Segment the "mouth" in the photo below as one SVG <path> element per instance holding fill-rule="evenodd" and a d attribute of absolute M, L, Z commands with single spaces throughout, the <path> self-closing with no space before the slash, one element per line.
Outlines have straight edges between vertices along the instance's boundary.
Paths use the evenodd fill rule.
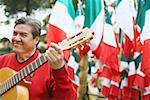
<path fill-rule="evenodd" d="M 23 45 L 18 43 L 17 43 L 13 43 L 13 47 L 15 48 L 19 48 Z"/>
<path fill-rule="evenodd" d="M 14 43 L 13 46 L 20 46 L 20 44 L 16 43 Z"/>

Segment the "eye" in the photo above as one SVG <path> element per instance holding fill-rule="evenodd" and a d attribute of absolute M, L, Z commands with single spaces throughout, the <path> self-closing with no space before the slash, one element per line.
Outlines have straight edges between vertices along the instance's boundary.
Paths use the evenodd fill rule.
<path fill-rule="evenodd" d="M 18 33 L 14 31 L 13 34 L 13 36 L 16 36 L 17 34 Z"/>
<path fill-rule="evenodd" d="M 27 34 L 25 33 L 20 33 L 21 37 L 27 37 Z"/>

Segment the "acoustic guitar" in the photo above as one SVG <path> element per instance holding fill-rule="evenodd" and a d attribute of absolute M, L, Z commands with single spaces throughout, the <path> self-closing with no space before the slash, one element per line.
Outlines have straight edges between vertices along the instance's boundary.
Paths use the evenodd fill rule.
<path fill-rule="evenodd" d="M 15 71 L 11 69 L 6 67 L 1 69 L 0 70 L 0 100 L 27 100 L 29 99 L 29 95 L 27 87 L 27 85 L 24 81 L 25 78 L 29 75 L 36 70 L 41 67 L 41 65 L 45 63 L 48 59 L 46 58 L 45 54 L 42 54 L 42 55 L 26 66 L 18 72 L 15 72 Z M 93 38 L 93 31 L 87 28 L 84 28 L 82 31 L 69 38 L 65 39 L 61 42 L 59 44 L 62 50 L 66 50 L 76 48 L 78 46 L 83 44 L 87 42 Z"/>

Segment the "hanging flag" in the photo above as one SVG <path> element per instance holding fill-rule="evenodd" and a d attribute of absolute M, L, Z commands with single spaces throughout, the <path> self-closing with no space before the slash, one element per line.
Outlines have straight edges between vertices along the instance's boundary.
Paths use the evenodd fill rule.
<path fill-rule="evenodd" d="M 112 70 L 119 72 L 118 57 L 119 49 L 118 51 L 118 46 L 116 40 L 115 35 L 113 31 L 113 27 L 112 26 L 109 12 L 106 10 L 106 20 L 104 26 L 103 37 L 101 43 L 101 50 L 99 56 L 99 58 L 102 63 L 108 65 L 106 66 L 110 66 Z M 110 58 L 111 56 L 111 60 Z"/>
<path fill-rule="evenodd" d="M 121 100 L 128 99 L 129 100 L 130 98 L 130 89 L 128 87 L 128 75 L 127 70 L 123 70 L 125 71 L 122 71 L 121 77 L 122 77 L 120 81 L 120 98 Z"/>
<path fill-rule="evenodd" d="M 150 89 L 149 91 L 150 84 L 150 80 L 149 76 L 150 72 L 150 55 L 149 51 L 150 47 L 150 16 L 149 18 L 150 14 L 150 1 L 148 0 L 140 1 L 142 0 L 140 0 L 138 6 L 139 4 L 137 19 L 137 24 L 141 34 L 140 35 L 140 40 L 143 46 L 142 47 L 142 59 L 140 68 L 138 68 L 136 79 L 134 83 L 136 85 L 142 88 L 143 90 L 144 88 L 144 93 L 142 94 L 143 96 L 143 100 L 147 98 L 148 100 L 150 97 Z"/>
<path fill-rule="evenodd" d="M 102 85 L 102 89 L 101 90 L 102 94 L 108 97 L 110 94 L 110 85 L 112 77 L 112 71 L 109 67 L 105 66 L 104 65 L 103 71 L 102 69 L 101 73 L 99 77 L 101 78 L 101 81 L 100 81 Z"/>
<path fill-rule="evenodd" d="M 150 5 L 149 7 L 150 3 L 150 0 L 141 1 L 141 0 L 138 2 L 138 12 L 136 20 L 137 25 L 139 29 L 137 30 L 139 30 L 141 34 L 140 36 L 140 40 L 143 46 L 142 49 L 143 54 L 142 57 L 141 69 L 139 69 L 139 71 L 144 73 L 144 74 L 148 75 L 150 67 L 149 68 L 150 64 L 148 60 L 150 59 L 150 54 L 148 50 L 150 47 L 149 43 L 150 35 L 149 28 L 150 30 L 150 17 L 149 19 L 150 13 Z M 141 86 L 144 86 L 139 84 L 138 83 L 137 81 L 137 85 Z M 144 87 L 140 87 L 142 88 Z M 142 76 L 141 77 L 142 79 Z"/>
<path fill-rule="evenodd" d="M 92 40 L 90 41 L 90 45 L 91 49 L 96 56 L 99 56 L 99 53 L 98 53 L 100 49 L 99 47 L 103 32 L 104 18 L 104 6 L 103 2 L 105 1 L 102 0 L 85 0 L 85 21 L 84 26 L 87 27 L 91 28 L 94 32 L 94 36 Z"/>
<path fill-rule="evenodd" d="M 120 68 L 119 69 L 121 73 L 123 70 L 127 70 L 128 66 L 128 63 L 124 55 L 124 54 L 121 55 Z"/>
<path fill-rule="evenodd" d="M 53 42 L 57 43 L 60 42 L 66 38 L 71 36 L 76 33 L 74 20 L 75 16 L 75 11 L 73 5 L 72 0 L 57 0 L 57 3 L 56 1 L 55 5 L 52 10 L 50 18 L 48 25 L 48 43 Z M 65 58 L 68 60 L 70 52 L 67 52 L 66 50 L 65 54 Z"/>
<path fill-rule="evenodd" d="M 150 76 L 149 73 L 150 75 L 150 51 L 149 53 L 150 45 L 150 8 L 149 6 L 149 11 L 148 9 L 145 13 L 145 21 L 142 32 L 141 37 L 141 41 L 144 46 L 143 47 L 143 51 L 142 62 L 142 66 L 141 64 L 142 68 L 142 71 L 144 71 L 146 75 Z M 150 0 L 149 1 L 150 3 Z"/>
<path fill-rule="evenodd" d="M 77 73 L 78 75 L 79 63 L 79 59 L 77 53 L 77 51 L 76 50 L 72 50 L 67 64 L 70 68 L 71 67 L 70 71 L 72 69 L 73 74 L 72 72 L 73 75 L 71 75 L 73 79 L 77 82 L 77 85 L 79 83 L 77 79 L 76 81 L 77 76 L 76 78 Z"/>
<path fill-rule="evenodd" d="M 117 22 L 119 25 L 119 26 L 128 37 L 129 37 L 131 41 L 134 39 L 134 30 L 133 28 L 134 24 L 133 19 L 135 16 L 135 15 L 134 0 L 119 0 L 118 3 L 117 7 L 116 8 L 116 18 Z"/>
<path fill-rule="evenodd" d="M 128 59 L 130 55 L 131 52 L 133 52 L 133 45 L 132 43 L 135 37 L 134 36 L 134 26 L 135 12 L 136 10 L 134 4 L 134 0 L 118 0 L 118 2 L 116 8 L 116 21 L 121 29 L 121 34 L 123 38 L 122 39 L 123 43 L 121 44 L 123 49 L 123 54 L 125 55 L 126 59 Z"/>
<path fill-rule="evenodd" d="M 128 87 L 131 88 L 133 87 L 133 83 L 135 79 L 136 72 L 136 68 L 135 63 L 133 59 L 133 56 L 131 54 L 128 61 L 129 62 L 128 69 L 129 69 L 128 76 Z"/>

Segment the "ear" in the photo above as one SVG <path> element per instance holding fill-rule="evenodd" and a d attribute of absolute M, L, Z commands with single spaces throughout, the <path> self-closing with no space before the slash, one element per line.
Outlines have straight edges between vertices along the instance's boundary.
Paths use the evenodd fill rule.
<path fill-rule="evenodd" d="M 37 36 L 37 38 L 36 36 L 34 40 L 36 45 L 39 43 L 40 39 L 41 38 Z"/>

